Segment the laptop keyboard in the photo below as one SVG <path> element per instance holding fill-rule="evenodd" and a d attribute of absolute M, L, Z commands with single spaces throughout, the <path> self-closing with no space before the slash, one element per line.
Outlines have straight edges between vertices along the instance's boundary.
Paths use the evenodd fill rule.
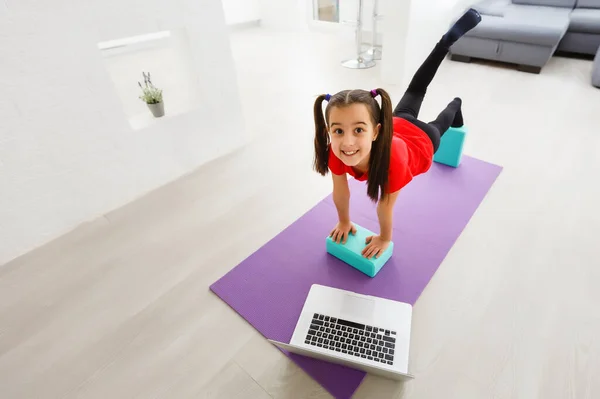
<path fill-rule="evenodd" d="M 396 338 L 396 332 L 369 325 L 362 324 L 346 320 L 334 318 L 326 315 L 314 313 L 305 341 L 306 344 L 319 347 L 384 364 L 392 365 L 394 360 L 394 354 Z"/>

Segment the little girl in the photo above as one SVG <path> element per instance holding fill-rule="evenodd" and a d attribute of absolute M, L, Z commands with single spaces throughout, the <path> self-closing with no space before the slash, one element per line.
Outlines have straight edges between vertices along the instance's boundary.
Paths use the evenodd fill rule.
<path fill-rule="evenodd" d="M 461 99 L 457 97 L 431 122 L 425 123 L 417 118 L 427 89 L 452 44 L 481 21 L 481 17 L 475 9 L 469 9 L 440 40 L 413 77 L 404 95 L 393 110 L 389 94 L 380 88 L 369 91 L 361 90 L 345 90 L 333 95 L 320 95 L 314 103 L 315 133 L 315 152 L 314 169 L 323 176 L 331 170 L 333 182 L 333 199 L 337 209 L 339 221 L 329 235 L 337 242 L 346 242 L 348 235 L 357 231 L 350 221 L 349 210 L 350 191 L 346 177 L 348 173 L 359 181 L 367 181 L 367 193 L 374 202 L 378 201 L 377 210 L 381 234 L 367 238 L 362 254 L 367 258 L 376 257 L 387 249 L 392 238 L 392 212 L 399 190 L 408 184 L 414 177 L 429 170 L 435 153 L 440 145 L 440 138 L 450 126 L 462 127 Z M 328 104 L 323 115 L 322 100 L 327 100 Z M 377 95 L 381 96 L 381 108 L 375 98 Z"/>

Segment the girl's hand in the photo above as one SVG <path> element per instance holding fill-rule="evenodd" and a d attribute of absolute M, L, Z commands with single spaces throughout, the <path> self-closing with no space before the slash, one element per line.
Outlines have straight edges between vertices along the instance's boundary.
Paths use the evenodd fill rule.
<path fill-rule="evenodd" d="M 346 243 L 349 233 L 355 234 L 357 230 L 352 223 L 348 223 L 338 222 L 335 228 L 331 231 L 330 236 L 337 243 L 341 242 L 344 244 Z"/>
<path fill-rule="evenodd" d="M 366 244 L 369 244 L 362 250 L 362 255 L 368 258 L 372 258 L 373 256 L 377 257 L 383 253 L 389 247 L 390 241 L 385 240 L 378 236 L 370 236 L 366 238 Z"/>

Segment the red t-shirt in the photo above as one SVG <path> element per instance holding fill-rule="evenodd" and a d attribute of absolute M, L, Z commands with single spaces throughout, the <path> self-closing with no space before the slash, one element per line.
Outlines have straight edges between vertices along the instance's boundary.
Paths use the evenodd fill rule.
<path fill-rule="evenodd" d="M 419 128 L 405 119 L 393 117 L 393 129 L 394 133 L 392 142 L 388 181 L 390 193 L 394 193 L 405 186 L 416 176 L 429 170 L 433 160 L 433 146 L 429 137 Z M 346 165 L 330 150 L 328 164 L 330 170 L 333 174 L 340 175 L 347 173 L 354 177 L 356 180 L 363 181 L 367 180 L 368 173 L 361 173 L 357 172 L 351 167 Z"/>

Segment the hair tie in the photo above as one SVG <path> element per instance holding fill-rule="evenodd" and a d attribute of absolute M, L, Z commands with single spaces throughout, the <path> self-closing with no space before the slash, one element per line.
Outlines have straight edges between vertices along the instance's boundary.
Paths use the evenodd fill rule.
<path fill-rule="evenodd" d="M 376 89 L 373 89 L 370 91 L 373 97 L 376 97 L 378 94 Z"/>
<path fill-rule="evenodd" d="M 328 101 L 330 100 L 331 96 L 330 94 L 326 94 L 325 100 Z"/>

